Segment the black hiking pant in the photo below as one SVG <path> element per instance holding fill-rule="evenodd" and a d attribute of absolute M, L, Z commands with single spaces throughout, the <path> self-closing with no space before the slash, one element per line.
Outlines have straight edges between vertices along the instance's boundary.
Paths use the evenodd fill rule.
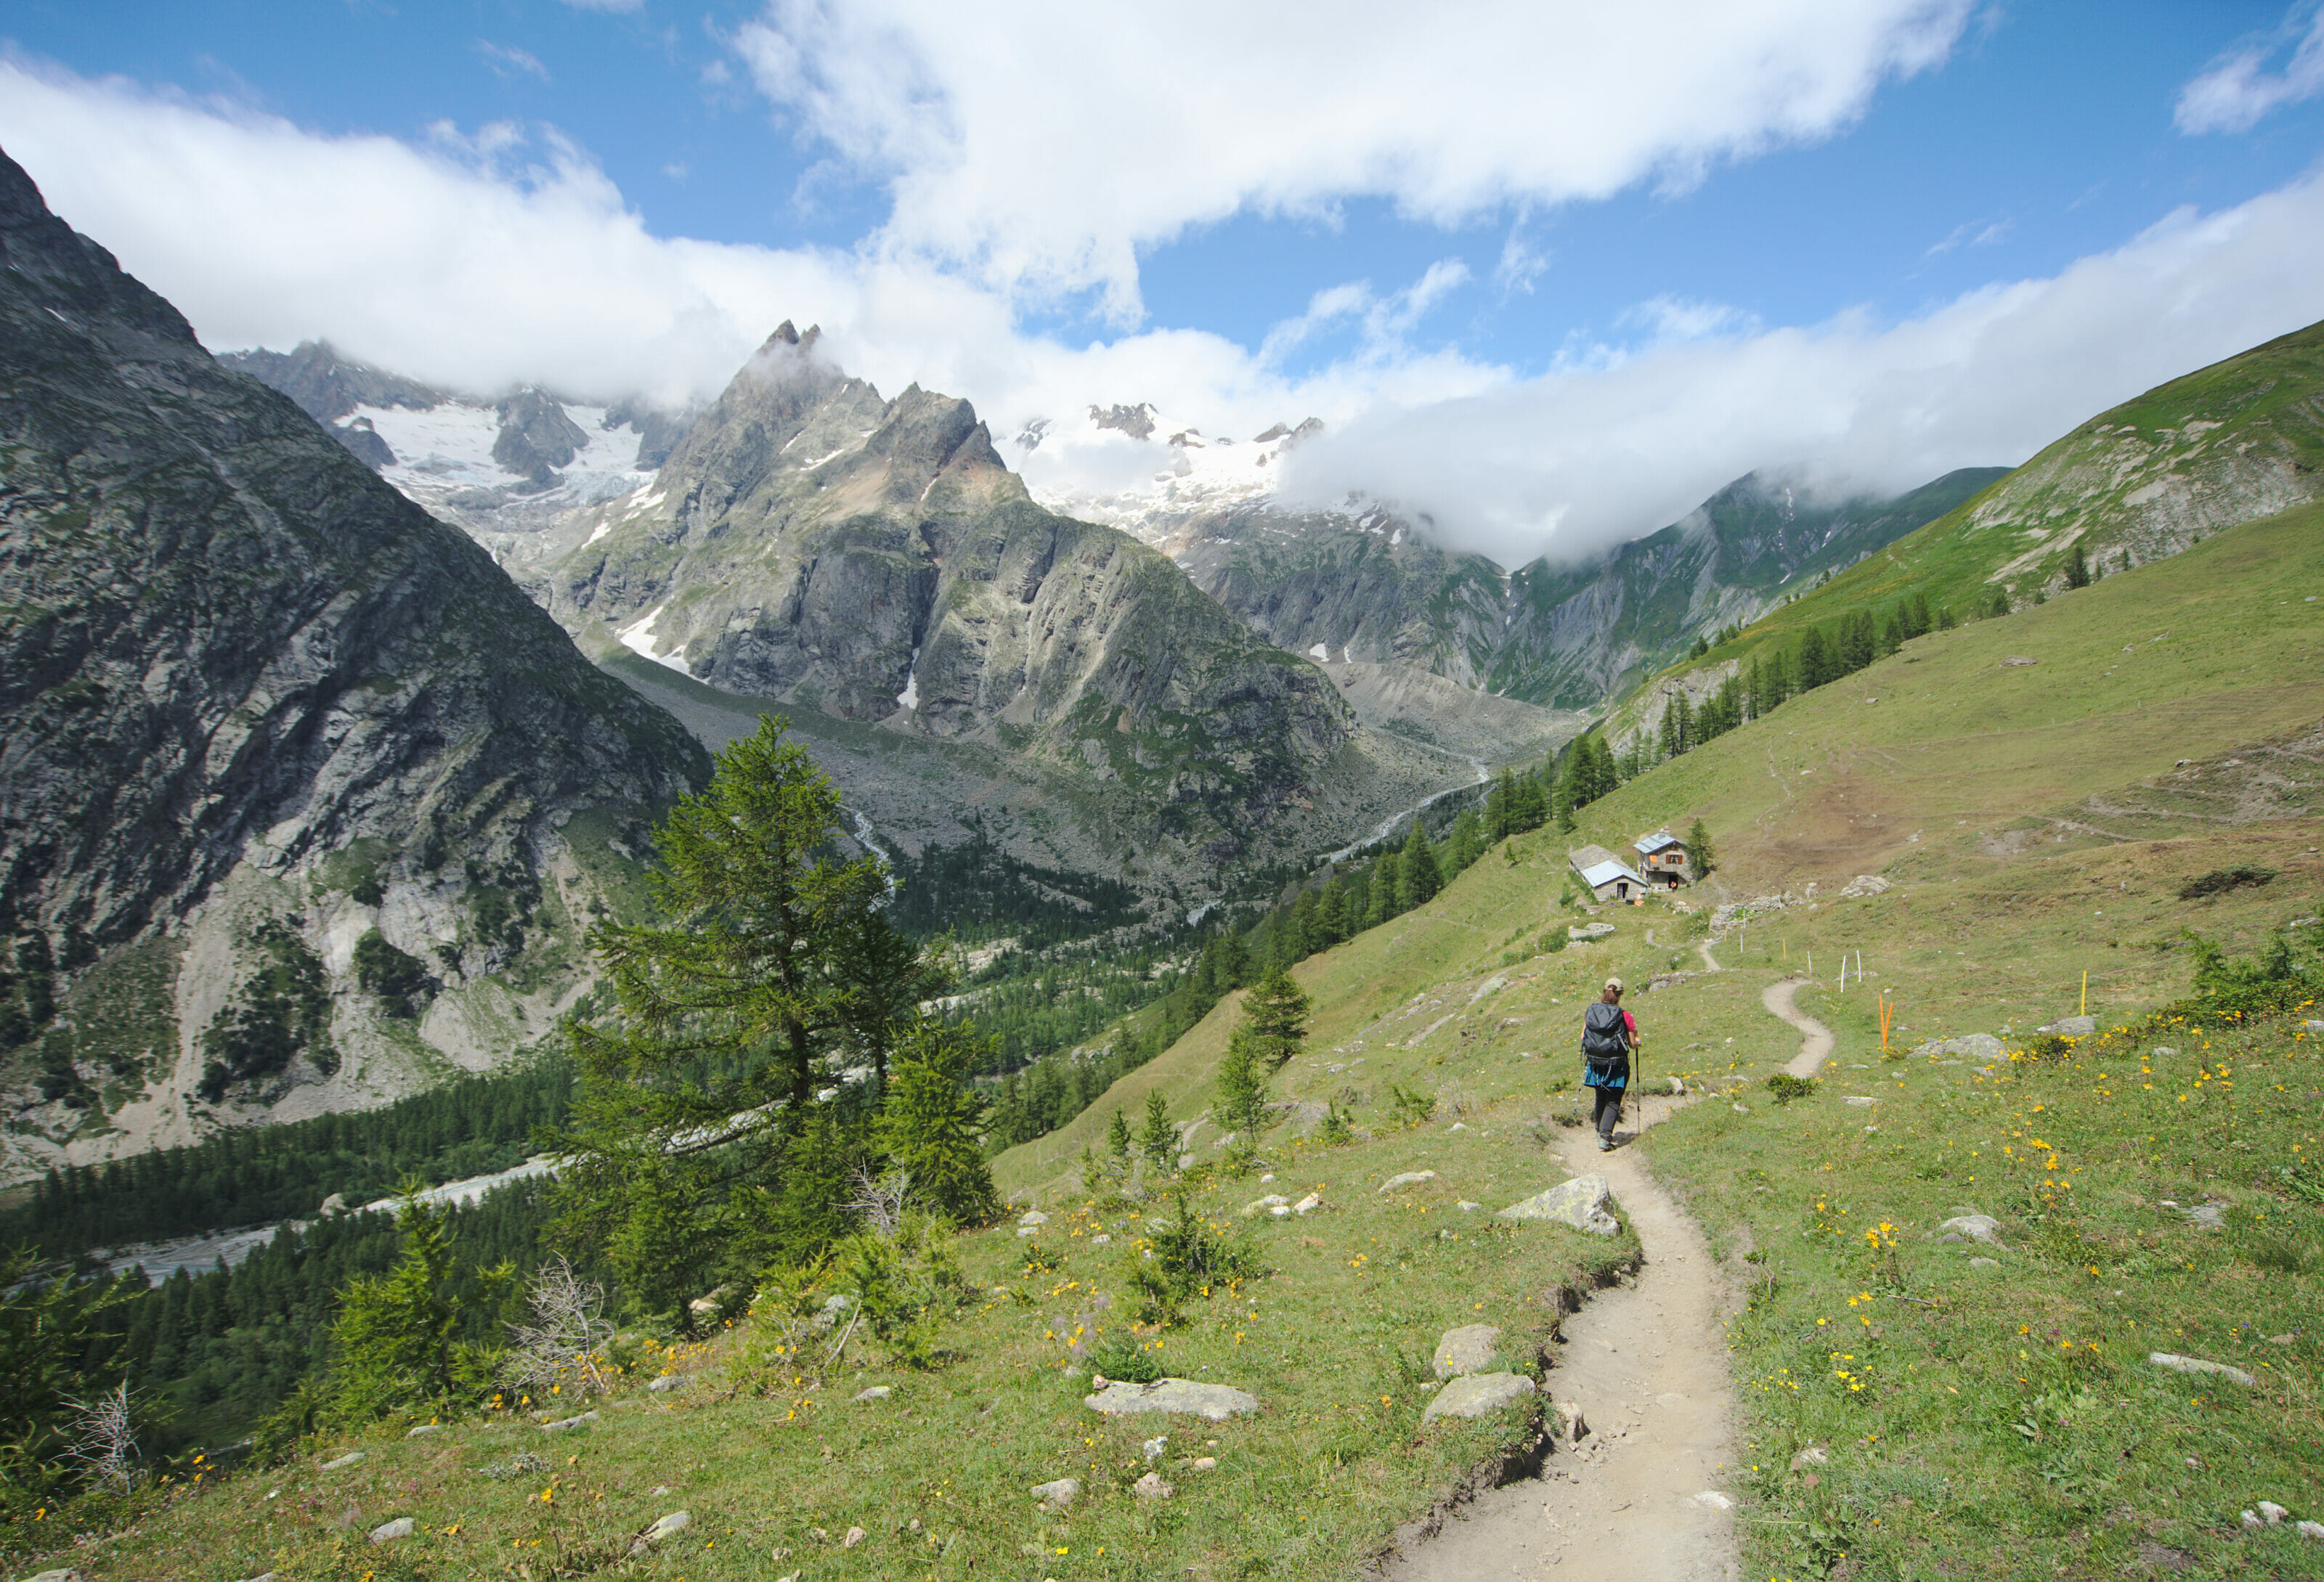
<path fill-rule="evenodd" d="M 1600 1087 L 1592 1090 L 1595 1095 L 1594 1125 L 1601 1141 L 1610 1142 L 1613 1137 L 1626 1089 Z"/>

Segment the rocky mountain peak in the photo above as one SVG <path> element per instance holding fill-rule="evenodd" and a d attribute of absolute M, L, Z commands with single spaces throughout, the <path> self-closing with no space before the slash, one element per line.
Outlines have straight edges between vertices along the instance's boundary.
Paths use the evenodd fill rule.
<path fill-rule="evenodd" d="M 35 933 L 79 970 L 32 1019 L 46 1072 L 0 1136 L 0 1173 L 187 1136 L 294 1100 L 305 1113 L 378 1102 L 432 1079 L 446 1059 L 481 1067 L 542 1035 L 586 977 L 577 921 L 601 894 L 576 849 L 577 819 L 600 832 L 588 860 L 706 771 L 706 757 L 673 719 L 593 667 L 475 543 L 393 492 L 284 396 L 210 358 L 177 312 L 44 210 L 24 173 L 0 155 L 0 928 Z M 393 1008 L 364 983 L 385 961 L 403 985 Z M 531 988 L 512 992 L 490 974 L 521 954 Z M 286 972 L 301 984 L 296 1013 L 261 983 Z M 91 1029 L 141 1028 L 134 1047 Z"/>

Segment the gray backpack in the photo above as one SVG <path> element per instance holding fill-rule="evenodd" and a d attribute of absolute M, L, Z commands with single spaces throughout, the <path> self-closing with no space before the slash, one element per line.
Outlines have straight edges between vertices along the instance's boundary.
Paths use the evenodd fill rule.
<path fill-rule="evenodd" d="M 1629 1052 L 1629 1042 L 1622 1011 L 1618 1007 L 1601 1000 L 1590 1006 L 1586 1013 L 1581 1051 L 1585 1057 L 1597 1063 L 1609 1064 L 1626 1057 Z"/>

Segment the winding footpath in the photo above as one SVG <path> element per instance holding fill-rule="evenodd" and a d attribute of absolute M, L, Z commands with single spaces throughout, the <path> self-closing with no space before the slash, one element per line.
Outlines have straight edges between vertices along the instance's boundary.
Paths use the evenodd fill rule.
<path fill-rule="evenodd" d="M 1540 1474 L 1483 1495 L 1381 1568 L 1387 1582 L 1483 1582 L 1483 1578 L 1572 1578 L 1588 1582 L 1736 1582 L 1738 1566 L 1732 1517 L 1705 1495 L 1729 1487 L 1732 1397 L 1720 1326 L 1729 1294 L 1697 1224 L 1654 1179 L 1630 1133 L 1617 1135 L 1627 1145 L 1594 1159 L 1642 1244 L 1645 1264 L 1634 1281 L 1599 1294 L 1563 1325 L 1566 1345 L 1545 1386 L 1551 1400 L 1580 1405 L 1591 1431 L 1579 1450 L 1559 1447 Z M 1794 1075 L 1811 1076 L 1833 1050 L 1832 1034 L 1793 1004 L 1801 980 L 1785 980 L 1762 993 L 1764 1008 L 1803 1035 L 1800 1053 L 1785 1066 Z M 1639 1130 L 1688 1101 L 1639 1099 Z"/>

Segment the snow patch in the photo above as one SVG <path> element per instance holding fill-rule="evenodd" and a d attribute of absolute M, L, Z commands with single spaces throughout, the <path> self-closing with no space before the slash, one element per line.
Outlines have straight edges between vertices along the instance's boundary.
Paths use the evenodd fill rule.
<path fill-rule="evenodd" d="M 667 605 L 658 605 L 641 619 L 617 632 L 618 640 L 642 657 L 687 676 L 693 675 L 684 661 L 685 645 L 681 645 L 668 656 L 655 652 L 656 639 L 651 630 Z"/>
<path fill-rule="evenodd" d="M 1329 662 L 1329 650 L 1327 645 L 1319 642 L 1311 646 L 1308 651 L 1311 657 L 1319 662 Z"/>
<path fill-rule="evenodd" d="M 918 696 L 917 682 L 917 664 L 922 649 L 916 646 L 912 652 L 906 685 L 897 695 L 896 700 L 899 706 L 908 710 L 917 710 Z"/>

